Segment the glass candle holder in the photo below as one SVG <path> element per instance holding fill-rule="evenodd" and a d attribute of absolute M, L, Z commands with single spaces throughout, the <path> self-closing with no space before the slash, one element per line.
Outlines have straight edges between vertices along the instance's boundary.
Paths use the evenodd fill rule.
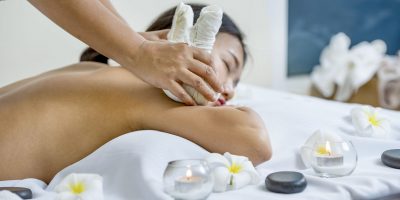
<path fill-rule="evenodd" d="M 313 147 L 308 149 L 309 156 L 310 160 L 310 164 L 313 169 L 319 176 L 328 178 L 333 177 L 337 177 L 349 175 L 353 172 L 356 167 L 357 163 L 357 153 L 353 145 L 350 141 L 342 141 L 338 142 L 326 141 L 323 143 L 317 143 L 313 145 Z"/>
<path fill-rule="evenodd" d="M 163 182 L 164 186 L 164 191 L 175 199 L 196 200 L 206 199 L 211 193 L 213 188 L 214 182 L 213 178 L 210 173 L 210 170 L 207 164 L 204 160 L 177 160 L 169 162 L 167 167 L 164 172 Z"/>

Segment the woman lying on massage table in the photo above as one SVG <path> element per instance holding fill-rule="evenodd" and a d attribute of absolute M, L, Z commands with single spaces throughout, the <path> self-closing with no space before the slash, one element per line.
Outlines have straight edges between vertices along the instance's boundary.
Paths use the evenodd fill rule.
<path fill-rule="evenodd" d="M 224 14 L 221 28 L 217 36 L 212 53 L 215 73 L 224 84 L 226 90 L 217 101 L 206 106 L 185 106 L 170 99 L 160 89 L 152 87 L 139 79 L 122 67 L 110 67 L 106 64 L 95 62 L 82 62 L 52 71 L 11 84 L 0 89 L 0 176 L 0 180 L 31 178 L 40 179 L 48 183 L 57 172 L 88 155 L 107 142 L 123 134 L 138 130 L 149 129 L 167 132 L 190 140 L 211 152 L 223 153 L 228 152 L 249 157 L 254 164 L 258 164 L 271 158 L 271 149 L 269 139 L 262 120 L 254 111 L 245 107 L 223 106 L 225 102 L 233 97 L 234 89 L 241 75 L 246 55 L 240 31 L 229 17 Z M 171 28 L 175 7 L 163 14 L 150 26 L 149 31 Z M 107 62 L 106 58 L 89 49 L 82 55 L 81 59 Z M 192 6 L 197 20 L 202 6 Z M 197 73 L 210 73 L 205 71 Z"/>

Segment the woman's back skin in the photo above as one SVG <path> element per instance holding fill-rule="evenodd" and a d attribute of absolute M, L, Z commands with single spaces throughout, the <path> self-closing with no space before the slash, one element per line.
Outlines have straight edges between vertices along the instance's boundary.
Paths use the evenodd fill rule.
<path fill-rule="evenodd" d="M 248 108 L 227 106 L 219 107 L 195 106 L 184 106 L 169 99 L 160 89 L 151 87 L 121 67 L 108 67 L 108 65 L 90 62 L 83 62 L 56 70 L 0 88 L 0 155 L 2 159 L 0 163 L 0 180 L 4 180 L 28 178 L 38 178 L 48 183 L 56 173 L 71 164 L 80 160 L 107 142 L 123 134 L 138 130 L 149 129 L 162 131 L 183 137 L 196 143 L 209 151 L 220 153 L 229 152 L 249 157 L 256 165 L 269 159 L 271 155 L 271 149 L 266 130 L 262 121 L 257 114 Z"/>

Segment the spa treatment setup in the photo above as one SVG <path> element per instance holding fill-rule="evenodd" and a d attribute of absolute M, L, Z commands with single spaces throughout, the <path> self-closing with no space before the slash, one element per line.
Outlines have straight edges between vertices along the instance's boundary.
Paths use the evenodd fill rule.
<path fill-rule="evenodd" d="M 167 89 L 148 86 L 138 78 L 134 87 L 143 87 L 142 96 L 153 94 L 160 96 L 149 96 L 145 103 L 158 98 L 168 103 L 151 107 L 166 107 L 166 113 L 179 113 L 182 106 L 198 110 L 175 118 L 181 120 L 174 124 L 167 117 L 159 118 L 143 109 L 140 118 L 150 115 L 159 120 L 159 124 L 172 126 L 171 133 L 192 120 L 197 123 L 185 132 L 195 133 L 186 137 L 155 129 L 141 129 L 111 138 L 93 152 L 57 171 L 49 181 L 29 177 L 13 180 L 0 180 L 0 200 L 146 200 L 294 200 L 393 200 L 400 199 L 400 73 L 400 53 L 396 56 L 386 55 L 388 46 L 383 40 L 364 41 L 351 45 L 351 37 L 342 32 L 336 32 L 322 50 L 319 64 L 309 73 L 311 94 L 301 95 L 236 81 L 234 87 L 235 94 L 232 99 L 222 92 L 215 92 L 213 103 L 194 87 L 181 81 L 182 87 L 195 102 L 195 106 L 183 106 L 183 101 Z M 193 5 L 179 1 L 170 19 L 172 24 L 165 39 L 170 45 L 181 43 L 203 50 L 206 55 L 213 55 L 219 34 L 228 34 L 224 9 L 216 3 L 203 6 L 197 18 Z M 208 140 L 218 151 L 223 144 L 233 151 L 249 152 L 248 157 L 228 151 L 217 153 L 209 150 L 195 135 L 207 134 L 196 129 L 210 126 L 211 120 L 221 120 L 220 131 L 231 130 L 228 134 Z M 249 115 L 253 121 L 245 128 L 243 141 L 247 146 L 232 142 L 229 137 L 235 137 L 231 128 L 243 128 L 240 121 L 228 124 L 224 123 L 230 116 L 219 117 L 224 108 L 234 108 Z M 252 136 L 253 130 L 263 130 L 258 124 L 265 124 L 266 134 L 257 135 L 257 140 L 271 147 L 262 148 L 245 139 Z M 373 103 L 363 102 L 372 100 L 362 95 L 362 102 L 358 98 L 367 84 L 374 85 Z M 241 62 L 233 50 L 225 52 L 237 66 Z M 221 109 L 206 118 L 202 118 L 203 109 Z M 122 93 L 106 98 L 107 102 L 125 97 Z M 95 76 L 86 79 L 82 82 L 107 78 Z M 99 96 L 105 96 L 116 88 L 111 87 Z M 95 120 L 98 125 L 107 124 L 107 120 Z M 73 145 L 68 155 L 80 150 Z M 82 142 L 86 137 L 81 135 L 75 144 Z M 55 152 L 62 151 L 62 145 L 57 144 Z M 116 115 L 113 110 L 100 115 Z M 70 112 L 67 108 L 61 107 L 60 112 Z M 0 112 L 1 108 L 2 90 L 0 86 Z M 88 71 L 79 71 L 72 74 L 84 74 Z M 127 90 L 129 94 L 138 94 L 133 90 Z M 91 94 L 84 93 L 82 101 Z M 89 90 L 97 90 L 92 84 Z M 97 70 L 113 68 L 108 66 Z M 234 70 L 226 66 L 228 72 Z M 5 92 L 4 97 L 13 92 Z M 52 162 L 42 159 L 42 163 Z M 224 66 L 230 64 L 223 60 Z M 69 75 L 57 77 L 63 79 Z M 122 112 L 128 116 L 132 113 Z M 66 93 L 74 91 L 66 89 Z M 127 76 L 122 75 L 121 81 Z M 46 145 L 53 146 L 46 141 Z M 273 152 L 260 152 L 269 150 Z"/>
<path fill-rule="evenodd" d="M 400 114 L 392 111 L 323 100 L 316 98 L 284 93 L 242 84 L 238 89 L 238 95 L 233 103 L 252 107 L 260 111 L 262 118 L 269 122 L 269 129 L 274 151 L 280 153 L 274 155 L 271 160 L 255 167 L 244 157 L 228 154 L 211 154 L 199 146 L 183 138 L 157 131 L 140 131 L 121 136 L 108 143 L 87 157 L 59 172 L 49 185 L 35 179 L 30 179 L 0 182 L 0 187 L 9 186 L 30 188 L 39 199 L 53 199 L 59 193 L 72 195 L 84 188 L 82 196 L 104 195 L 104 199 L 181 199 L 200 199 L 208 196 L 208 200 L 241 199 L 376 199 L 389 198 L 396 199 L 400 190 L 399 157 L 399 135 Z M 381 122 L 379 126 L 373 125 L 369 119 L 371 115 Z M 390 120 L 391 130 L 384 129 L 386 120 Z M 103 174 L 102 178 L 95 174 Z M 306 113 L 313 111 L 312 115 Z"/>

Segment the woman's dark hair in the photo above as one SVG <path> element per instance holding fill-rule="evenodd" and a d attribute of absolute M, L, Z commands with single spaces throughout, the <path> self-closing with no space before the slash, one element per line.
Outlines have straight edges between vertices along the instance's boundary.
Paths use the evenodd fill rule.
<path fill-rule="evenodd" d="M 222 23 L 219 32 L 227 33 L 231 35 L 236 37 L 240 42 L 243 48 L 244 62 L 246 62 L 247 58 L 247 52 L 246 47 L 243 41 L 244 37 L 243 34 L 237 26 L 233 21 L 227 14 L 223 13 Z M 173 7 L 162 14 L 149 26 L 146 31 L 155 31 L 165 29 L 169 29 L 171 28 L 174 15 L 176 8 L 177 7 Z M 107 64 L 108 58 L 89 47 L 83 52 L 81 56 L 80 61 L 92 61 L 99 62 Z M 194 14 L 194 22 L 198 19 L 202 8 L 207 5 L 195 4 L 187 4 L 192 7 Z"/>

